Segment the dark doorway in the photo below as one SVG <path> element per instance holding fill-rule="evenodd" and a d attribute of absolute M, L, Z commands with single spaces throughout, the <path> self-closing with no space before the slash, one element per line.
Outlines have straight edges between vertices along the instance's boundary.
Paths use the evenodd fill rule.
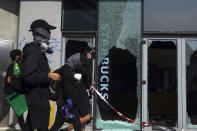
<path fill-rule="evenodd" d="M 148 49 L 148 99 L 149 97 L 148 102 L 149 118 L 153 125 L 153 130 L 166 130 L 169 128 L 176 127 L 177 117 L 177 50 L 176 43 L 172 41 L 152 41 L 151 44 Z"/>
<path fill-rule="evenodd" d="M 191 54 L 190 59 L 190 63 L 187 67 L 187 73 L 186 71 L 187 77 L 186 81 L 187 85 L 187 112 L 190 119 L 192 125 L 196 125 L 197 123 L 197 105 L 196 107 L 197 103 L 197 95 L 196 97 L 197 91 L 197 87 L 196 89 L 197 85 L 197 50 L 196 50 Z"/>

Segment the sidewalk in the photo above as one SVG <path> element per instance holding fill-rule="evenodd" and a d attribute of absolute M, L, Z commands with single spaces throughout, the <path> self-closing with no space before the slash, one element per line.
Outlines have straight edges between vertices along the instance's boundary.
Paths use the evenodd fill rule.
<path fill-rule="evenodd" d="M 17 124 L 16 123 L 15 129 L 13 129 L 9 127 L 0 127 L 0 131 L 20 131 L 19 125 Z M 92 120 L 91 123 L 87 125 L 86 124 L 86 128 L 85 131 L 93 131 L 92 126 Z M 66 128 L 68 125 L 68 123 L 66 123 L 60 128 Z M 73 129 L 72 131 L 74 131 Z"/>

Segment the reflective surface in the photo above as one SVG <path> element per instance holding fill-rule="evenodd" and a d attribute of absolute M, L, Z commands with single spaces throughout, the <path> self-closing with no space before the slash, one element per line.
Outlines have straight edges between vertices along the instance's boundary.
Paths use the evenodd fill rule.
<path fill-rule="evenodd" d="M 98 50 L 98 55 L 97 68 L 98 72 L 97 77 L 98 83 L 98 90 L 107 101 L 117 110 L 122 113 L 127 117 L 140 122 L 141 120 L 141 114 L 140 110 L 141 100 L 140 92 L 141 68 L 141 0 L 99 0 L 99 9 Z M 98 98 L 97 101 L 96 124 L 96 128 L 103 129 L 116 129 L 120 130 L 123 129 L 136 130 L 140 130 L 140 125 L 128 122 L 123 118 L 121 117 L 113 110 L 102 100 Z"/>
<path fill-rule="evenodd" d="M 3 85 L 5 81 L 6 72 L 7 68 L 11 62 L 11 60 L 9 54 L 13 47 L 13 42 L 9 41 L 6 41 L 0 40 L 0 127 L 8 126 L 8 122 L 9 106 L 8 107 L 6 103 L 7 103 L 5 97 L 3 89 Z"/>
<path fill-rule="evenodd" d="M 62 15 L 62 30 L 65 31 L 96 31 L 97 29 L 97 13 L 96 15 L 97 9 L 96 4 L 96 0 L 65 0 L 61 2 L 63 3 Z"/>
<path fill-rule="evenodd" d="M 197 125 L 197 91 L 197 57 L 197 40 L 186 40 L 185 47 L 186 45 L 186 87 L 187 93 L 186 91 L 187 101 L 186 99 L 187 105 L 187 113 L 188 117 L 187 121 L 188 127 L 193 126 L 191 125 Z M 197 126 L 195 127 L 196 128 Z"/>
<path fill-rule="evenodd" d="M 195 0 L 144 0 L 144 31 L 148 31 L 169 32 L 187 32 L 192 31 L 196 32 L 197 28 L 197 17 L 194 16 L 196 16 L 197 8 L 197 1 Z"/>

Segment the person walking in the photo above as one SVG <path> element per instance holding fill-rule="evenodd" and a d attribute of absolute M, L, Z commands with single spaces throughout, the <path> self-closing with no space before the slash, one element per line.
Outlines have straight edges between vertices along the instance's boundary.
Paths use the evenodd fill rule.
<path fill-rule="evenodd" d="M 89 54 L 86 50 L 84 52 L 76 53 L 72 55 L 67 59 L 65 64 L 60 68 L 56 70 L 61 76 L 61 82 L 59 83 L 57 88 L 60 88 L 62 93 L 61 97 L 57 100 L 57 109 L 56 118 L 54 123 L 50 130 L 51 131 L 57 131 L 63 124 L 65 120 L 62 114 L 62 107 L 66 104 L 65 108 L 63 108 L 63 113 L 65 109 L 66 110 L 70 111 L 69 112 L 65 112 L 65 117 L 68 119 L 69 115 L 73 115 L 75 117 L 70 118 L 70 122 L 71 124 L 65 129 L 60 129 L 63 131 L 69 131 L 73 129 L 73 127 L 75 131 L 84 131 L 86 122 L 90 119 L 90 104 L 88 95 L 86 91 L 87 87 L 88 89 L 90 84 L 89 85 L 87 78 L 91 78 L 92 64 L 92 60 L 91 56 L 89 59 L 90 52 Z M 75 77 L 75 73 L 79 73 L 82 74 L 82 79 L 78 81 Z M 70 109 L 66 109 L 66 106 L 70 107 L 68 108 Z"/>
<path fill-rule="evenodd" d="M 17 84 L 14 80 L 16 76 L 15 77 L 14 66 L 16 63 L 19 67 L 20 69 L 20 66 L 22 54 L 21 50 L 17 49 L 15 49 L 10 51 L 10 57 L 12 61 L 12 62 L 8 67 L 6 72 L 6 76 L 4 89 L 4 94 L 7 96 L 9 96 L 16 92 L 17 93 L 22 93 L 22 91 L 18 89 L 22 89 L 23 88 L 19 87 L 21 85 L 17 85 Z M 23 116 L 24 115 L 18 116 L 16 114 L 17 120 L 22 131 L 25 131 L 25 124 Z M 7 109 L 7 113 L 9 110 L 9 108 L 10 106 L 7 101 L 4 106 L 3 104 L 3 107 Z"/>
<path fill-rule="evenodd" d="M 33 21 L 30 27 L 30 31 L 32 32 L 33 38 L 33 42 L 24 46 L 23 51 L 23 53 L 21 69 L 22 81 L 23 88 L 25 89 L 27 105 L 28 107 L 28 113 L 26 123 L 26 131 L 34 131 L 32 130 L 36 129 L 39 131 L 48 131 L 49 120 L 50 114 L 50 108 L 48 90 L 50 82 L 50 79 L 57 81 L 61 80 L 60 79 L 60 75 L 56 73 L 50 73 L 50 70 L 47 58 L 45 53 L 52 53 L 52 49 L 51 51 L 49 47 L 49 42 L 51 33 L 50 30 L 52 30 L 56 29 L 56 27 L 49 24 L 45 20 L 40 19 Z"/>

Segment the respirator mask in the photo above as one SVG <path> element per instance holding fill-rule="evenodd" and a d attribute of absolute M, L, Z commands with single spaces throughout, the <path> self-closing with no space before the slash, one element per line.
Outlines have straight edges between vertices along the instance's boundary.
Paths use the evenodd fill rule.
<path fill-rule="evenodd" d="M 49 42 L 48 42 L 50 38 L 50 33 L 51 35 L 50 31 L 46 30 L 45 29 L 40 27 L 41 28 L 35 28 L 37 29 L 33 30 L 34 42 L 40 43 L 41 45 L 41 50 L 43 53 L 47 53 L 49 54 L 53 53 L 52 47 L 50 45 L 49 47 Z"/>
<path fill-rule="evenodd" d="M 53 47 L 51 47 L 49 46 L 49 42 L 40 42 L 41 44 L 41 51 L 44 53 L 52 54 L 53 52 Z"/>

